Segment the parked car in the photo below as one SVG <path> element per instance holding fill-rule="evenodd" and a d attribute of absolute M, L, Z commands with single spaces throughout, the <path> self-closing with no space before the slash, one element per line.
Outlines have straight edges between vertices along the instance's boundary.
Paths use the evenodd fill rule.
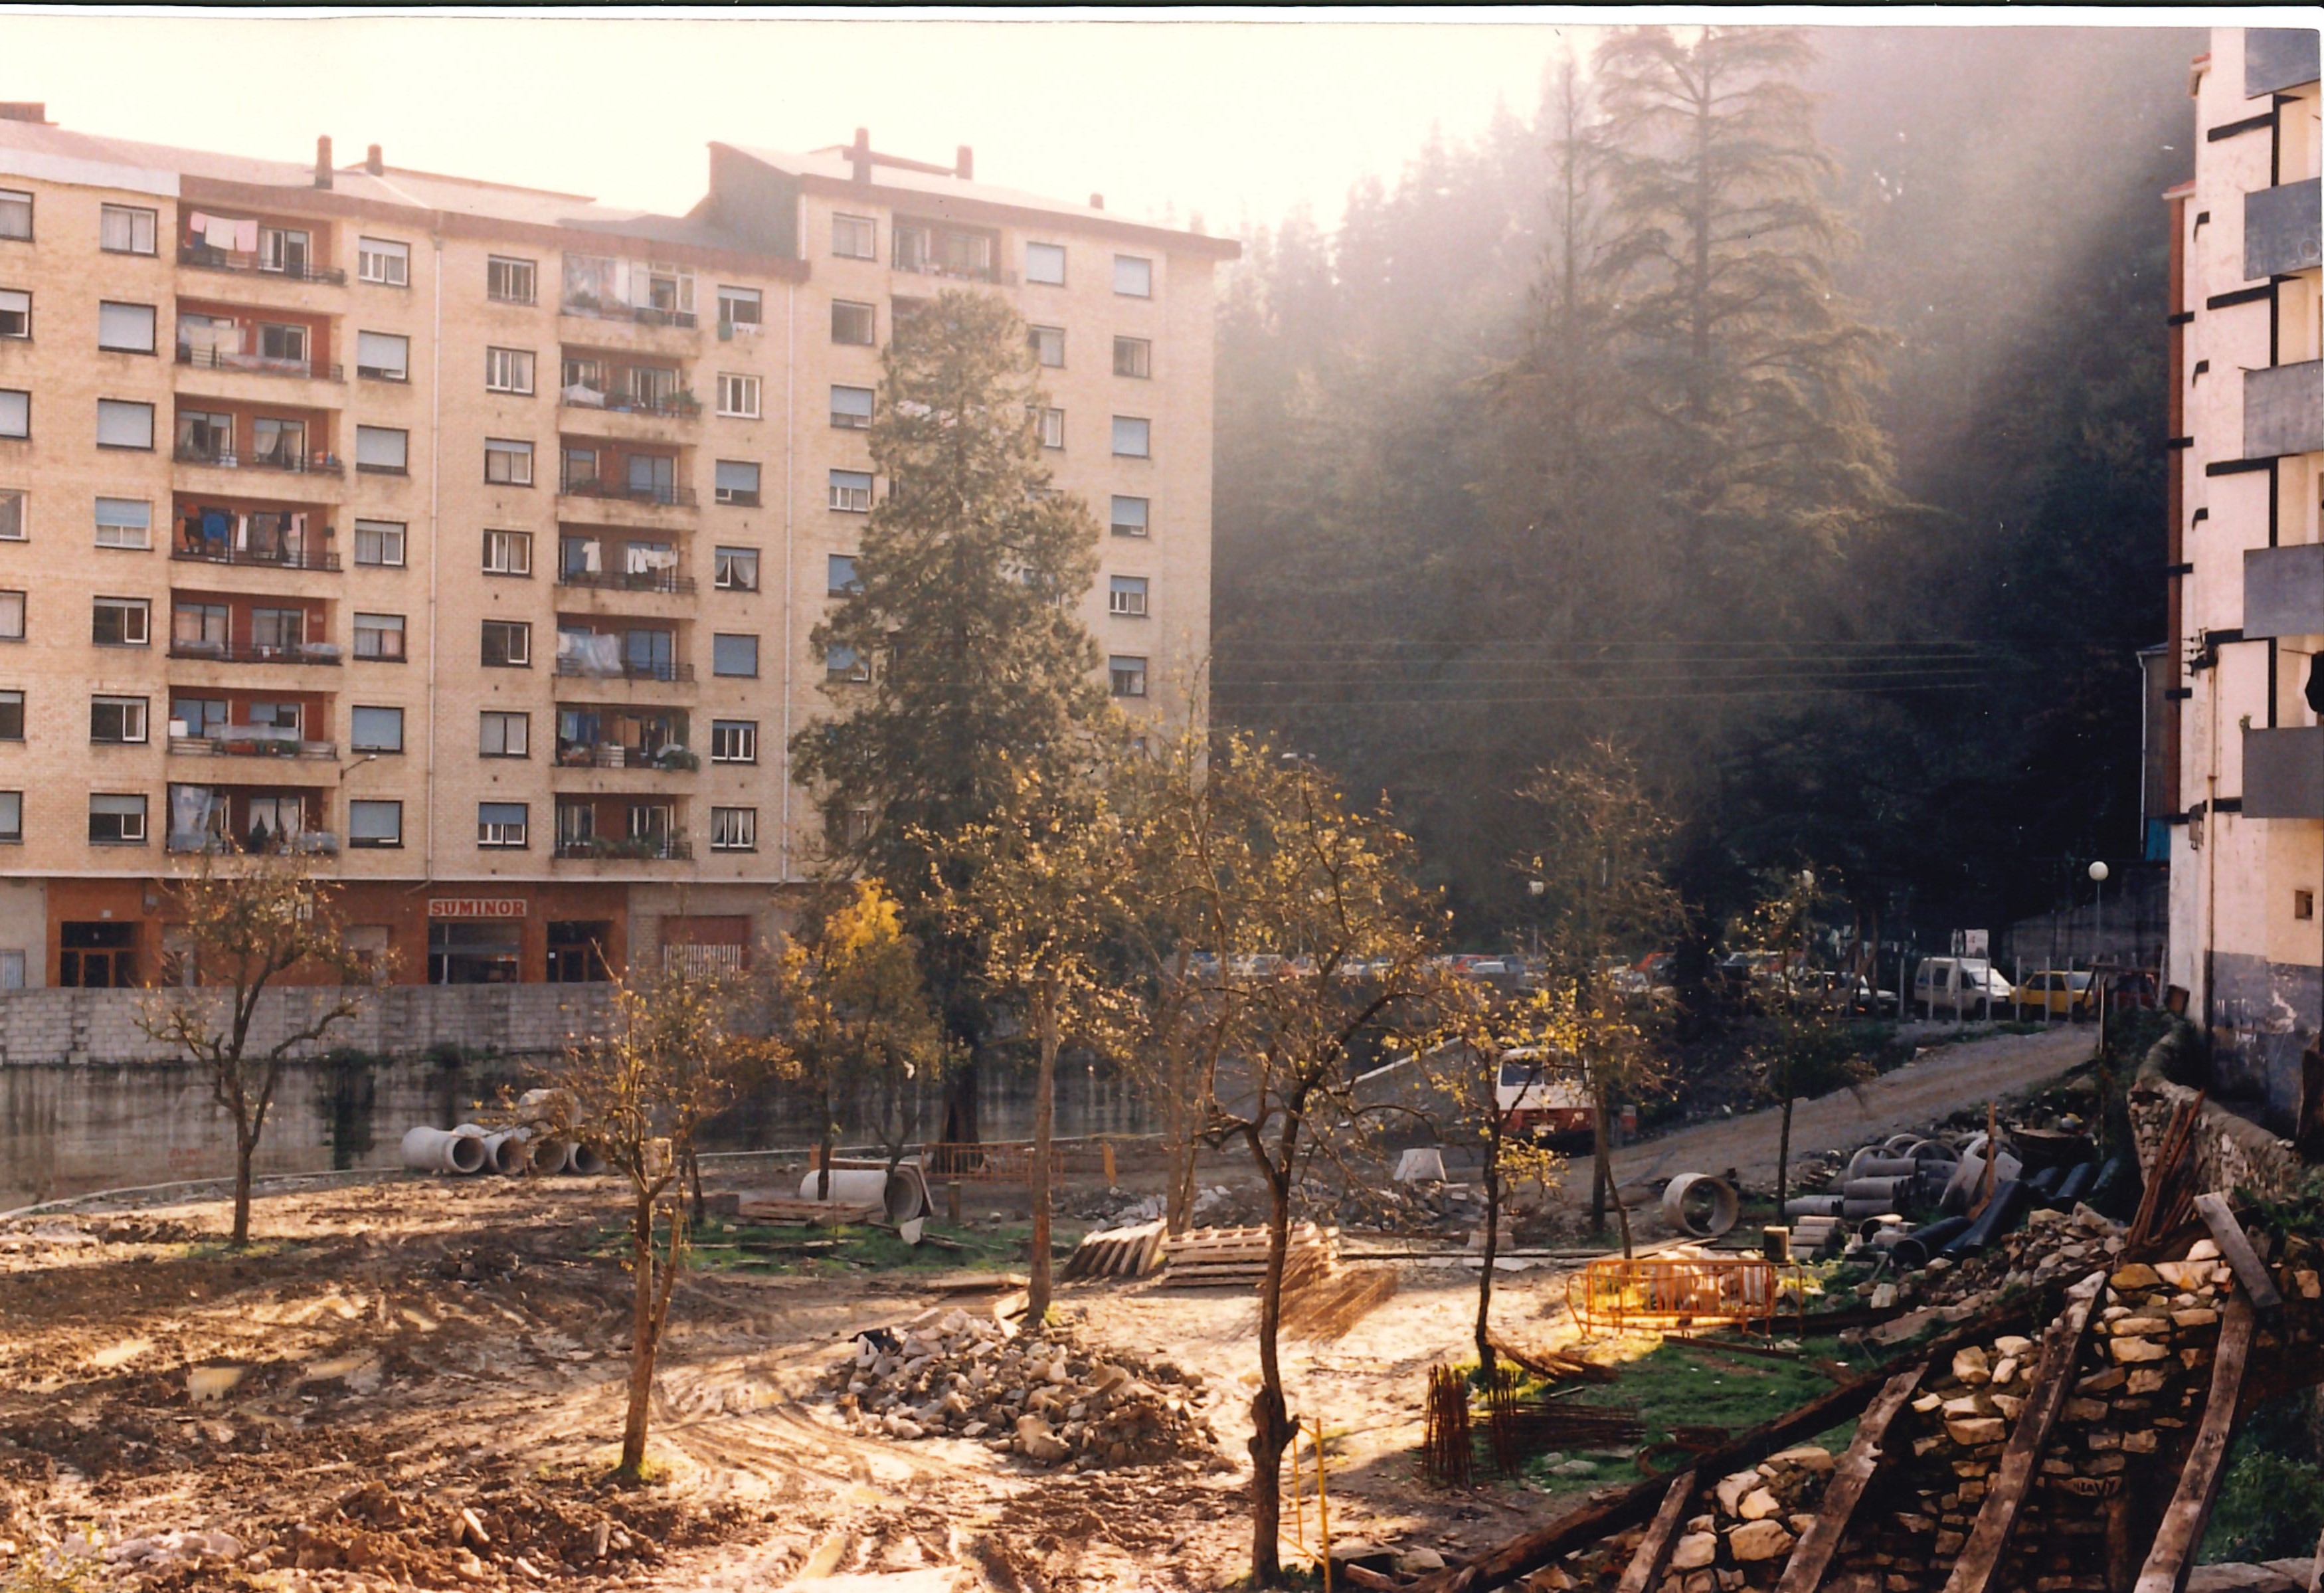
<path fill-rule="evenodd" d="M 1923 959 L 1914 970 L 1912 1001 L 1914 1007 L 1923 1017 L 1970 1015 L 1988 1017 L 2010 1002 L 2015 989 L 1985 958 L 1934 957 Z"/>
<path fill-rule="evenodd" d="M 2044 969 L 2026 976 L 2016 986 L 2011 1003 L 2013 1010 L 2028 1010 L 2048 1016 L 2063 1016 L 2079 1023 L 2095 1014 L 2099 995 L 2092 974 L 2087 970 L 2078 971 Z"/>
<path fill-rule="evenodd" d="M 1546 1054 L 1536 1048 L 1517 1048 L 1503 1053 L 1496 1090 L 1496 1107 L 1508 1116 L 1509 1132 L 1554 1144 L 1589 1138 L 1594 1135 L 1594 1113 L 1571 1058 Z"/>

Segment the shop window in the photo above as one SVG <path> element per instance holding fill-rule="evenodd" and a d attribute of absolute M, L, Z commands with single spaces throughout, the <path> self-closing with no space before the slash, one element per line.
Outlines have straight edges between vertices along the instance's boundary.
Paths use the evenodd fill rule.
<path fill-rule="evenodd" d="M 551 921 L 547 926 L 548 951 L 546 979 L 553 983 L 600 983 L 611 978 L 603 949 L 611 942 L 612 924 L 606 921 Z"/>
<path fill-rule="evenodd" d="M 433 985 L 504 984 L 521 982 L 521 926 L 512 922 L 452 922 L 429 924 L 428 982 Z"/>
<path fill-rule="evenodd" d="M 66 921 L 60 925 L 60 986 L 66 987 L 90 988 L 122 988 L 136 984 L 136 926 L 124 922 Z"/>

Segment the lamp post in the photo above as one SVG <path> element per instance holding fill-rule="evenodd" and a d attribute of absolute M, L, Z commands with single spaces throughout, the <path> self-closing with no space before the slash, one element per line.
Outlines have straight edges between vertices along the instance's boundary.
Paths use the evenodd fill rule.
<path fill-rule="evenodd" d="M 1534 877 L 1527 880 L 1526 886 L 1528 894 L 1535 903 L 1532 925 L 1532 952 L 1537 976 L 1540 956 L 1539 931 L 1540 903 L 1546 894 L 1547 883 L 1545 879 Z M 1539 859 L 1536 858 L 1535 865 L 1539 867 Z"/>
<path fill-rule="evenodd" d="M 2095 860 L 2088 866 L 2088 875 L 2096 886 L 2096 903 L 2093 960 L 2094 968 L 2103 954 L 2103 884 L 2111 874 L 2107 866 L 2103 860 Z"/>

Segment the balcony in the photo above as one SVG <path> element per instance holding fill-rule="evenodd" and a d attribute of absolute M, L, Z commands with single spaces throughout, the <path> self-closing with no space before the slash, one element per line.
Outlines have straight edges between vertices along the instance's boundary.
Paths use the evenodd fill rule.
<path fill-rule="evenodd" d="M 693 419 L 701 416 L 702 406 L 690 392 L 683 390 L 658 395 L 640 395 L 613 385 L 604 392 L 586 384 L 576 384 L 559 390 L 559 405 L 590 412 L 672 419 Z"/>
<path fill-rule="evenodd" d="M 672 773 L 697 773 L 702 764 L 699 755 L 682 746 L 669 746 L 652 753 L 642 746 L 629 746 L 618 743 L 559 743 L 556 756 L 557 768 L 618 769 Z"/>
<path fill-rule="evenodd" d="M 173 560 L 217 565 L 259 567 L 305 570 L 337 571 L 342 568 L 339 554 L 321 547 L 287 547 L 272 551 L 231 548 L 207 543 L 192 548 L 181 543 L 172 548 L 171 556 Z M 318 540 L 327 542 L 332 534 L 327 527 Z"/>
<path fill-rule="evenodd" d="M 218 468 L 271 470 L 293 474 L 345 476 L 345 463 L 333 454 L 281 450 L 256 453 L 214 448 L 192 443 L 180 443 L 173 449 L 173 458 L 179 463 Z"/>
<path fill-rule="evenodd" d="M 697 591 L 696 579 L 680 576 L 670 570 L 611 571 L 567 569 L 559 570 L 557 579 L 559 586 L 587 589 L 629 593 L 654 593 L 685 596 Z"/>
<path fill-rule="evenodd" d="M 1014 286 L 1019 281 L 1016 273 L 993 264 L 999 241 L 993 235 L 898 218 L 893 226 L 892 265 L 895 271 L 943 279 Z"/>
<path fill-rule="evenodd" d="M 285 645 L 236 644 L 197 639 L 172 638 L 168 653 L 173 659 L 244 664 L 341 665 L 344 653 L 337 643 L 311 642 Z"/>
<path fill-rule="evenodd" d="M 342 365 L 326 364 L 308 359 L 292 359 L 180 343 L 176 348 L 176 363 L 188 368 L 271 375 L 339 383 L 346 379 Z"/>
<path fill-rule="evenodd" d="M 244 840 L 231 840 L 210 830 L 169 832 L 165 848 L 171 853 L 221 855 L 258 853 L 271 855 L 337 855 L 341 844 L 337 833 L 318 829 L 303 829 L 285 835 L 271 837 L 254 848 Z"/>
<path fill-rule="evenodd" d="M 2319 267 L 2319 178 L 2310 179 L 2246 192 L 2244 202 L 2244 273 L 2246 280 L 2262 280 Z"/>
<path fill-rule="evenodd" d="M 172 735 L 168 738 L 168 752 L 172 755 L 182 755 L 271 759 L 337 760 L 338 751 L 335 742 L 303 740 L 291 732 L 262 726 L 226 725 L 212 736 Z"/>
<path fill-rule="evenodd" d="M 696 678 L 694 665 L 678 662 L 622 660 L 612 664 L 570 653 L 559 655 L 553 672 L 561 677 L 671 683 L 692 683 Z"/>
<path fill-rule="evenodd" d="M 589 294 L 567 293 L 560 301 L 560 314 L 653 327 L 696 329 L 699 322 L 695 312 L 608 301 Z"/>
<path fill-rule="evenodd" d="M 347 281 L 345 270 L 308 264 L 288 267 L 265 264 L 258 254 L 181 243 L 178 250 L 179 264 L 194 268 L 264 276 L 288 282 L 342 285 Z"/>
<path fill-rule="evenodd" d="M 2244 556 L 2244 616 L 2241 633 L 2247 638 L 2301 636 L 2324 634 L 2324 542 L 2247 550 Z"/>
<path fill-rule="evenodd" d="M 2246 370 L 2244 374 L 2244 458 L 2257 459 L 2324 450 L 2324 362 L 2312 361 Z"/>
<path fill-rule="evenodd" d="M 562 481 L 558 493 L 566 496 L 692 509 L 698 506 L 698 495 L 693 487 L 672 485 L 633 483 L 589 477 L 574 477 Z"/>
<path fill-rule="evenodd" d="M 558 859 L 612 861 L 689 861 L 694 854 L 690 843 L 680 839 L 651 837 L 624 839 L 595 838 L 559 838 L 555 844 L 553 854 Z"/>

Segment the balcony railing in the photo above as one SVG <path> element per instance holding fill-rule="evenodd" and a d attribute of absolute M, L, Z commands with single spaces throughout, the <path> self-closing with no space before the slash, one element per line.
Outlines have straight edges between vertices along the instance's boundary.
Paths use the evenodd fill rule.
<path fill-rule="evenodd" d="M 336 382 L 345 381 L 344 367 L 337 364 L 325 365 L 308 359 L 296 359 L 180 344 L 176 348 L 176 363 L 194 368 L 223 370 Z"/>
<path fill-rule="evenodd" d="M 634 321 L 641 324 L 693 329 L 698 326 L 696 314 L 690 312 L 604 301 L 589 296 L 567 294 L 560 302 L 561 313 L 602 320 Z"/>
<path fill-rule="evenodd" d="M 644 503 L 666 506 L 692 508 L 697 506 L 699 497 L 694 488 L 672 485 L 638 484 L 617 480 L 609 481 L 594 477 L 572 477 L 563 480 L 559 493 L 568 496 Z"/>
<path fill-rule="evenodd" d="M 680 595 L 693 594 L 698 586 L 695 579 L 663 570 L 634 572 L 560 570 L 557 584 L 567 587 L 630 592 L 653 592 Z"/>
<path fill-rule="evenodd" d="M 559 403 L 564 406 L 586 411 L 682 419 L 696 418 L 702 413 L 702 406 L 690 392 L 682 391 L 647 399 L 615 390 L 604 392 L 578 384 L 559 390 Z"/>
<path fill-rule="evenodd" d="M 180 244 L 177 254 L 180 264 L 198 268 L 281 277 L 290 281 L 344 285 L 347 276 L 343 269 L 309 265 L 290 269 L 266 264 L 258 254 L 218 249 L 204 245 Z"/>
<path fill-rule="evenodd" d="M 1014 272 L 994 266 L 976 267 L 955 265 L 932 259 L 908 260 L 899 258 L 895 262 L 894 270 L 904 273 L 953 280 L 972 281 L 1000 285 L 1016 286 L 1019 279 Z"/>
<path fill-rule="evenodd" d="M 172 450 L 176 462 L 231 469 L 265 469 L 297 474 L 345 475 L 344 462 L 333 454 L 281 450 L 256 453 L 181 443 Z"/>
<path fill-rule="evenodd" d="M 338 755 L 336 742 L 300 739 L 293 733 L 251 726 L 225 726 L 215 736 L 171 735 L 167 750 L 173 755 L 208 755 L 249 758 L 335 760 Z"/>
<path fill-rule="evenodd" d="M 560 838 L 555 843 L 554 857 L 565 859 L 655 861 L 689 861 L 693 855 L 690 843 L 680 839 L 652 838 L 621 839 L 609 838 Z"/>
<path fill-rule="evenodd" d="M 557 766 L 567 768 L 584 767 L 650 770 L 666 773 L 692 773 L 700 770 L 700 756 L 682 746 L 669 745 L 651 753 L 642 747 L 617 744 L 559 742 L 556 756 Z"/>
<path fill-rule="evenodd" d="M 318 546 L 271 551 L 209 546 L 189 547 L 181 544 L 173 547 L 170 556 L 176 560 L 222 565 L 248 566 L 330 571 L 341 570 L 339 554 Z"/>
<path fill-rule="evenodd" d="M 231 840 L 209 831 L 171 831 L 167 838 L 167 850 L 175 853 L 207 853 L 216 855 L 256 851 L 272 854 L 336 855 L 341 847 L 337 833 L 317 829 L 309 829 L 269 837 L 254 849 L 245 838 Z"/>
<path fill-rule="evenodd" d="M 555 672 L 560 676 L 682 683 L 692 682 L 696 678 L 695 666 L 685 662 L 622 661 L 617 669 L 609 668 L 576 656 L 567 655 L 557 659 Z"/>
<path fill-rule="evenodd" d="M 344 658 L 338 644 L 316 642 L 282 645 L 232 644 L 193 639 L 171 639 L 169 656 L 177 659 L 237 663 L 261 663 L 338 666 Z"/>

